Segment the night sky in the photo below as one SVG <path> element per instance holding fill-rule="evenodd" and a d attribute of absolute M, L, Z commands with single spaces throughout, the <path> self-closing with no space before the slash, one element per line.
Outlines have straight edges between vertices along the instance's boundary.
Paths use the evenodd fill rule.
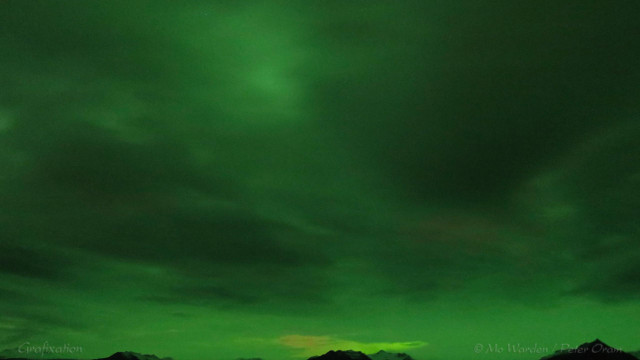
<path fill-rule="evenodd" d="M 419 360 L 538 359 L 540 355 L 474 353 L 475 344 L 576 345 L 597 338 L 626 351 L 640 348 L 640 1 L 461 1 L 457 0 L 393 1 L 39 1 L 1 0 L 0 5 L 0 349 L 13 349 L 25 343 L 82 346 L 84 358 L 103 357 L 122 349 L 173 357 L 178 360 L 301 359 L 335 349 L 404 351 Z"/>

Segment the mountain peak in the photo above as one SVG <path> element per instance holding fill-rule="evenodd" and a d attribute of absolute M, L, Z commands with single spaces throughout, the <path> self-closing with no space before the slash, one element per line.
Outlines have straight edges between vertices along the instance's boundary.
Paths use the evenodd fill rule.
<path fill-rule="evenodd" d="M 348 350 L 332 350 L 322 355 L 309 358 L 309 360 L 368 360 L 372 359 L 360 351 Z"/>
<path fill-rule="evenodd" d="M 376 353 L 368 356 L 373 360 L 413 360 L 412 357 L 405 353 L 393 353 L 387 352 L 383 350 L 381 350 Z"/>
<path fill-rule="evenodd" d="M 593 341 L 589 343 L 585 343 L 579 346 L 581 347 L 578 348 L 587 348 L 589 349 L 597 347 L 604 348 L 612 348 L 606 344 L 599 339 L 598 338 Z"/>
<path fill-rule="evenodd" d="M 542 358 L 548 360 L 637 360 L 635 357 L 618 349 L 616 349 L 606 344 L 599 339 L 595 339 L 594 341 L 583 344 L 574 349 L 558 351 L 555 354 Z"/>
<path fill-rule="evenodd" d="M 598 345 L 599 346 L 608 346 L 598 338 L 597 337 L 594 341 L 582 344 L 581 346 L 589 346 L 589 347 Z"/>
<path fill-rule="evenodd" d="M 155 355 L 151 354 L 143 354 L 131 351 L 125 351 L 121 352 L 117 352 L 107 358 L 102 360 L 170 360 L 170 358 L 161 359 Z"/>

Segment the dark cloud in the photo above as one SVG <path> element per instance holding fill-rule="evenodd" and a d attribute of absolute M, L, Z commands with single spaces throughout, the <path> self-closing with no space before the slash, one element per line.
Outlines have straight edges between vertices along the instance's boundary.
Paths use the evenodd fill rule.
<path fill-rule="evenodd" d="M 637 301 L 640 296 L 640 287 L 637 280 L 638 275 L 640 272 L 640 268 L 634 263 L 617 266 L 616 270 L 612 270 L 611 273 L 597 275 L 585 282 L 571 292 L 573 294 L 589 296 L 606 303 L 629 302 Z M 622 270 L 617 269 L 622 268 Z"/>
<path fill-rule="evenodd" d="M 43 151 L 36 164 L 42 182 L 51 182 L 53 186 L 80 192 L 105 196 L 130 196 L 147 191 L 159 191 L 154 186 L 165 182 L 174 183 L 178 182 L 175 177 L 180 176 L 180 182 L 187 183 L 191 173 L 180 159 L 182 157 L 178 148 L 163 149 L 152 146 L 138 146 L 110 139 L 103 132 L 78 130 L 77 126 L 72 125 L 74 134 L 63 138 Z"/>
<path fill-rule="evenodd" d="M 20 247 L 11 247 L 2 245 L 0 248 L 0 272 L 16 275 L 23 277 L 52 280 L 59 279 L 63 273 L 54 259 L 55 255 L 50 252 L 44 251 L 36 251 Z"/>
<path fill-rule="evenodd" d="M 497 197 L 502 199 L 521 183 L 553 163 L 554 159 L 596 129 L 611 125 L 611 117 L 628 113 L 618 108 L 627 104 L 627 92 L 635 89 L 633 64 L 634 52 L 623 38 L 638 26 L 612 4 L 578 9 L 570 5 L 550 5 L 553 11 L 544 11 L 519 4 L 503 4 L 499 13 L 495 7 L 466 3 L 446 15 L 450 34 L 438 38 L 437 44 L 428 43 L 428 36 L 405 39 L 408 43 L 394 43 L 368 48 L 365 52 L 368 66 L 362 73 L 323 83 L 321 89 L 325 95 L 321 108 L 328 112 L 326 116 L 340 131 L 352 136 L 353 147 L 377 166 L 381 166 L 414 199 L 439 201 L 443 203 L 481 201 Z M 403 22 L 391 25 L 383 31 L 393 33 L 407 25 Z M 584 15 L 578 24 L 569 19 L 578 13 Z M 338 44 L 350 40 L 337 35 L 335 39 Z"/>
<path fill-rule="evenodd" d="M 591 218 L 593 226 L 598 226 L 600 231 L 614 233 L 619 230 L 622 234 L 639 230 L 635 224 L 634 210 L 640 202 L 635 189 L 638 183 L 639 166 L 635 160 L 640 154 L 640 148 L 636 139 L 640 133 L 640 129 L 635 122 L 623 122 L 610 128 L 591 139 L 570 158 L 574 163 L 574 170 L 568 180 L 570 193 L 579 203 L 583 205 Z"/>
<path fill-rule="evenodd" d="M 172 296 L 150 296 L 142 299 L 161 303 L 176 304 L 181 304 L 186 301 L 198 305 L 214 305 L 227 302 L 236 305 L 245 306 L 249 304 L 254 304 L 259 301 L 258 297 L 250 294 L 245 295 L 234 293 L 232 290 L 217 286 L 209 286 L 205 287 L 199 287 L 191 288 L 181 287 L 173 289 L 172 293 L 176 295 Z"/>

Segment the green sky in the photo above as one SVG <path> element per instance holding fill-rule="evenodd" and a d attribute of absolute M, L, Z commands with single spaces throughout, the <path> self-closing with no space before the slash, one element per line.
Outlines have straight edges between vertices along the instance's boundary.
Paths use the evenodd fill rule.
<path fill-rule="evenodd" d="M 624 350 L 640 350 L 640 139 L 639 1 L 324 0 L 320 1 L 47 1 L 1 0 L 0 5 L 0 351 L 27 343 L 81 346 L 85 359 L 128 350 L 173 357 L 177 360 L 300 359 L 332 349 L 407 351 L 418 360 L 537 359 L 542 355 L 474 352 L 475 345 L 574 346 L 597 337 Z"/>

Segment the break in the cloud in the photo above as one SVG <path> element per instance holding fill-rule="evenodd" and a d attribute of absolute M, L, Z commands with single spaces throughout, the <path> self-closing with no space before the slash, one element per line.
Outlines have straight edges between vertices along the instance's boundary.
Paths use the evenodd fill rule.
<path fill-rule="evenodd" d="M 399 352 L 423 347 L 428 344 L 421 341 L 399 342 L 366 343 L 327 336 L 295 335 L 286 335 L 278 338 L 278 343 L 286 347 L 298 350 L 297 356 L 305 356 L 320 355 L 325 353 L 330 350 L 340 349 L 360 351 L 366 354 L 370 354 L 382 350 L 394 352 Z"/>

